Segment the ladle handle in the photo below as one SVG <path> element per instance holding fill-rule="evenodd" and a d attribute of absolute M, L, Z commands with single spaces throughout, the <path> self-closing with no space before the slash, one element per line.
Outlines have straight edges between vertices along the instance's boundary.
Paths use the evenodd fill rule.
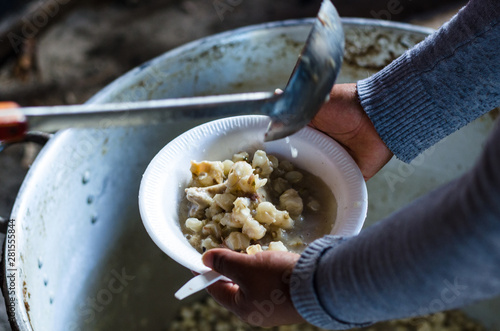
<path fill-rule="evenodd" d="M 182 121 L 206 120 L 229 116 L 258 114 L 271 116 L 276 102 L 280 97 L 271 92 L 254 92 L 226 95 L 204 96 L 118 103 L 72 105 L 20 108 L 13 102 L 2 103 L 0 111 L 0 142 L 10 142 L 24 137 L 29 127 L 29 131 L 55 132 L 62 129 L 73 128 L 99 128 L 103 129 L 113 126 L 130 126 L 171 123 Z"/>
<path fill-rule="evenodd" d="M 28 124 L 26 118 L 21 110 L 17 104 L 13 102 L 0 102 L 0 141 L 10 142 L 20 140 L 24 138 L 28 130 Z"/>

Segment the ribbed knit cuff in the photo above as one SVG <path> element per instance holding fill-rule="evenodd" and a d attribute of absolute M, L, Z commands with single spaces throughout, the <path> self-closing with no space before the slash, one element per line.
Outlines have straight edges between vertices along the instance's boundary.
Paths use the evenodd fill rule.
<path fill-rule="evenodd" d="M 374 125 L 378 133 L 391 151 L 402 161 L 409 162 L 419 154 L 445 136 L 442 126 L 446 121 L 443 111 L 439 110 L 436 104 L 428 93 L 418 74 L 412 66 L 407 52 L 376 74 L 357 83 L 358 94 L 362 106 Z"/>
<path fill-rule="evenodd" d="M 291 297 L 295 307 L 302 317 L 312 324 L 320 328 L 340 330 L 366 326 L 368 324 L 359 325 L 355 325 L 338 320 L 325 311 L 320 302 L 316 292 L 314 277 L 316 268 L 322 255 L 327 251 L 336 247 L 346 241 L 351 239 L 337 236 L 325 236 L 313 242 L 302 254 L 293 271 L 291 278 L 290 289 Z"/>

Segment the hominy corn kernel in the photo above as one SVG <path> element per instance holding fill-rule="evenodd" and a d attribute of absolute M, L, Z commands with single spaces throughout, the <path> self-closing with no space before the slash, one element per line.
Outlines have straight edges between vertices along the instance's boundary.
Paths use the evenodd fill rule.
<path fill-rule="evenodd" d="M 189 216 L 183 225 L 191 233 L 186 233 L 186 237 L 193 246 L 202 251 L 217 247 L 227 247 L 233 250 L 244 252 L 249 247 L 248 251 L 254 253 L 264 248 L 272 250 L 288 250 L 281 240 L 288 239 L 286 231 L 294 229 L 295 219 L 300 220 L 303 207 L 302 199 L 297 191 L 292 186 L 303 179 L 303 174 L 295 169 L 293 164 L 286 160 L 281 160 L 258 149 L 250 160 L 250 154 L 243 152 L 234 154 L 231 160 L 191 162 L 192 186 L 186 189 L 186 197 L 189 203 Z M 295 241 L 292 246 L 297 246 Z"/>
<path fill-rule="evenodd" d="M 285 246 L 281 241 L 274 241 L 269 244 L 269 251 L 288 251 L 288 250 Z"/>
<path fill-rule="evenodd" d="M 258 253 L 263 251 L 263 250 L 260 244 L 254 244 L 256 245 L 251 245 L 246 248 L 246 250 L 247 254 L 252 255 L 254 255 Z"/>
<path fill-rule="evenodd" d="M 186 227 L 192 231 L 196 233 L 196 232 L 200 232 L 203 226 L 203 221 L 199 220 L 196 218 L 188 218 L 185 223 Z"/>

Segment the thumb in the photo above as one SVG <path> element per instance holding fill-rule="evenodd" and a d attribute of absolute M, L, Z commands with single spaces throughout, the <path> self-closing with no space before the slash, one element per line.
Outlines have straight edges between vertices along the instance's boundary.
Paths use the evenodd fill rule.
<path fill-rule="evenodd" d="M 220 249 L 216 248 L 209 250 L 203 254 L 202 259 L 203 263 L 217 272 L 223 275 L 228 277 L 236 283 L 240 283 L 239 282 L 244 274 L 243 270 L 248 268 L 248 260 L 251 256 L 226 249 Z"/>

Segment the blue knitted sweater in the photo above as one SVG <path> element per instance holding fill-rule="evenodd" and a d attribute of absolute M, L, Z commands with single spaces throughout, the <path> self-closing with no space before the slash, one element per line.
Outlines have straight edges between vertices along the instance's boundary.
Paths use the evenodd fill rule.
<path fill-rule="evenodd" d="M 362 326 L 380 321 L 426 314 L 441 310 L 460 307 L 474 301 L 500 295 L 500 169 L 500 126 L 496 126 L 480 159 L 474 168 L 463 176 L 421 198 L 352 238 L 327 236 L 316 241 L 303 253 L 293 272 L 290 287 L 294 305 L 302 316 L 311 323 L 327 329 L 344 329 Z M 450 22 L 372 77 L 358 82 L 358 93 L 363 107 L 383 140 L 398 158 L 408 162 L 436 142 L 488 111 L 500 105 L 500 0 L 472 0 Z"/>

